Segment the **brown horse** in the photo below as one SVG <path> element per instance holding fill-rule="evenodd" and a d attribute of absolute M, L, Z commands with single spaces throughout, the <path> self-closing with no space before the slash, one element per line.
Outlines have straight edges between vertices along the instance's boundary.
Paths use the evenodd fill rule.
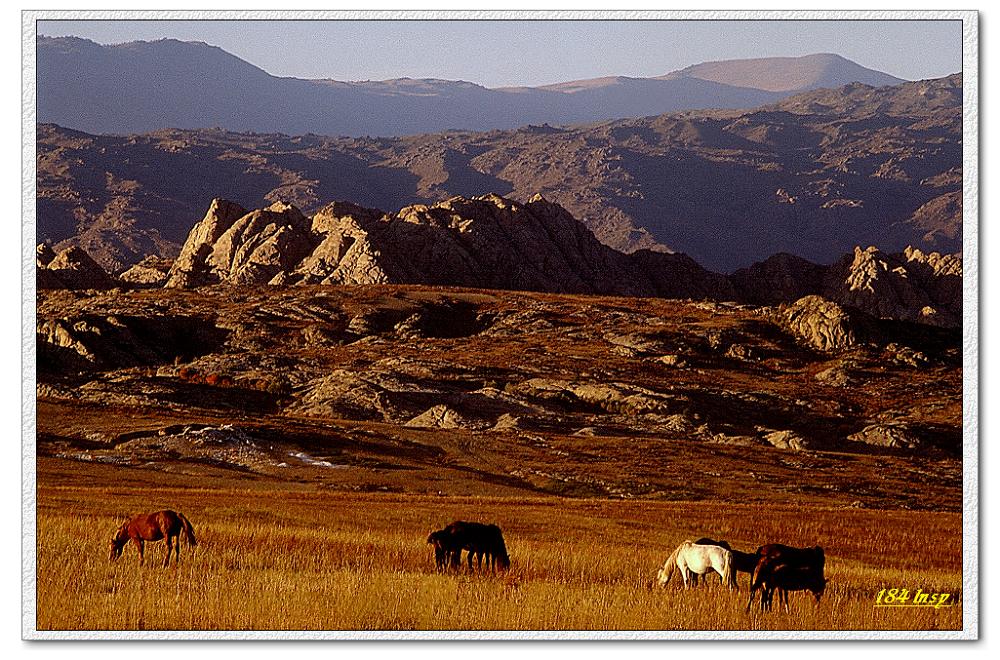
<path fill-rule="evenodd" d="M 139 552 L 140 564 L 144 564 L 144 545 L 146 541 L 155 542 L 165 538 L 167 542 L 167 550 L 163 565 L 165 567 L 169 565 L 171 553 L 175 551 L 175 563 L 179 562 L 180 535 L 183 530 L 189 547 L 197 545 L 192 525 L 184 515 L 170 510 L 162 510 L 154 513 L 138 515 L 123 523 L 111 539 L 109 560 L 114 560 L 121 556 L 124 546 L 131 540 Z"/>

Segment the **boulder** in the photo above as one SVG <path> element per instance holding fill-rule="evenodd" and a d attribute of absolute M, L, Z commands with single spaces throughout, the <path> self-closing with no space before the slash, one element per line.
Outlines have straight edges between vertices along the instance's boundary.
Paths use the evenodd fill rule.
<path fill-rule="evenodd" d="M 797 432 L 789 430 L 780 430 L 767 433 L 763 436 L 766 441 L 773 446 L 780 449 L 789 449 L 799 451 L 808 449 L 810 445 L 809 441 Z"/>
<path fill-rule="evenodd" d="M 791 305 L 781 308 L 780 315 L 786 329 L 803 342 L 816 350 L 828 352 L 843 351 L 856 347 L 861 341 L 860 335 L 864 334 L 856 317 L 836 303 L 819 296 L 811 295 L 800 299 Z"/>
<path fill-rule="evenodd" d="M 920 448 L 922 444 L 919 438 L 914 435 L 905 424 L 893 423 L 877 423 L 865 427 L 859 432 L 849 435 L 847 439 L 854 442 L 859 442 L 878 447 L 884 448 L 914 450 Z"/>

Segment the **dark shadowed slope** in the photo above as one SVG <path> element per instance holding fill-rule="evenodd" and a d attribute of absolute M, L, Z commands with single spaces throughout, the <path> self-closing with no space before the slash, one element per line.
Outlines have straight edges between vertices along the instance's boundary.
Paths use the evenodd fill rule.
<path fill-rule="evenodd" d="M 468 82 L 430 79 L 347 82 L 276 77 L 216 47 L 204 43 L 167 40 L 104 46 L 80 38 L 40 38 L 37 43 L 38 82 L 37 97 L 38 120 L 95 133 L 135 133 L 167 128 L 224 128 L 230 130 L 295 134 L 312 133 L 331 135 L 404 135 L 456 129 L 471 130 L 509 129 L 528 124 L 560 124 L 642 116 L 698 108 L 744 108 L 775 102 L 797 90 L 839 85 L 858 80 L 880 85 L 899 80 L 861 68 L 839 57 L 834 67 L 821 56 L 735 62 L 727 73 L 726 62 L 712 63 L 712 74 L 691 75 L 688 69 L 658 78 L 606 78 L 539 87 L 490 89 Z M 773 81 L 797 80 L 795 88 Z"/>

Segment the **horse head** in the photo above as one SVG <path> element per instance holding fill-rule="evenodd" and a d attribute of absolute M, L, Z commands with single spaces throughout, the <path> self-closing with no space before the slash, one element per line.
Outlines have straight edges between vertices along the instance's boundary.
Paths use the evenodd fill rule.
<path fill-rule="evenodd" d="M 816 586 L 813 590 L 813 592 L 816 602 L 819 603 L 822 596 L 829 581 L 822 575 L 820 575 L 817 582 Z"/>
<path fill-rule="evenodd" d="M 113 561 L 122 555 L 123 549 L 129 538 L 127 531 L 128 522 L 124 522 L 115 532 L 110 541 L 110 546 L 109 561 Z"/>

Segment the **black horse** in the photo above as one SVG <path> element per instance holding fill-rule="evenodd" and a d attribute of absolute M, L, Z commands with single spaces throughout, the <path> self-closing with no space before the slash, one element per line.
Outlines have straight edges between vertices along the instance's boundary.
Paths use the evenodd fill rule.
<path fill-rule="evenodd" d="M 504 570 L 510 568 L 510 561 L 500 528 L 496 525 L 462 521 L 456 521 L 442 529 L 431 533 L 427 541 L 434 547 L 436 567 L 440 570 L 450 567 L 455 568 L 461 564 L 461 551 L 467 550 L 468 569 L 473 570 L 474 560 L 478 568 L 482 568 L 485 559 L 486 566 L 493 570 L 499 569 Z"/>

